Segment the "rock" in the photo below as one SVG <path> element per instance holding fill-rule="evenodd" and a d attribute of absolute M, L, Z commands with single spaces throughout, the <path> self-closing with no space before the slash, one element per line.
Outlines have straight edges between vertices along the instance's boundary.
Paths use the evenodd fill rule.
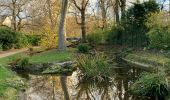
<path fill-rule="evenodd" d="M 73 71 L 74 67 L 73 66 L 74 62 L 70 61 L 67 61 L 65 62 L 53 63 L 53 64 L 41 73 L 46 74 L 65 74 Z"/>

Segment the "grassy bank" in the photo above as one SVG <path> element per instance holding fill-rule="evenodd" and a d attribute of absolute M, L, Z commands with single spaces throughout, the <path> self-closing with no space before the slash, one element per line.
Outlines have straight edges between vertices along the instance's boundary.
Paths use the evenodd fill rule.
<path fill-rule="evenodd" d="M 72 56 L 73 56 L 73 52 L 75 51 L 71 50 L 63 51 L 58 51 L 54 49 L 55 50 L 51 50 L 47 51 L 34 55 L 31 57 L 30 58 L 30 62 L 33 63 L 45 63 L 49 62 L 62 61 L 71 60 Z"/>
<path fill-rule="evenodd" d="M 71 59 L 73 56 L 74 50 L 60 51 L 55 50 L 57 49 L 52 49 L 54 50 L 45 51 L 41 53 L 38 53 L 32 56 L 30 56 L 29 55 L 30 63 L 45 63 L 49 62 L 60 61 L 71 60 Z M 25 56 L 29 56 L 27 55 L 25 54 L 27 53 L 19 53 L 14 55 L 6 57 L 0 59 L 0 65 L 6 65 L 14 59 L 15 59 Z"/>
<path fill-rule="evenodd" d="M 150 66 L 165 66 L 170 65 L 170 57 L 164 54 L 160 53 L 155 53 L 148 51 L 135 51 L 133 52 L 128 54 L 125 58 L 126 59 L 131 61 L 140 63 L 149 65 Z"/>
<path fill-rule="evenodd" d="M 9 83 L 11 82 L 6 82 L 9 80 L 18 78 L 16 74 L 13 72 L 4 67 L 0 66 L 0 100 L 15 100 L 17 96 L 17 92 L 16 88 L 9 84 L 15 84 L 13 82 Z"/>
<path fill-rule="evenodd" d="M 17 54 L 16 54 L 6 57 L 0 59 L 0 100 L 16 100 L 17 94 L 18 87 L 19 89 L 20 87 L 20 82 L 18 85 L 17 81 L 14 80 L 16 79 L 20 79 L 16 74 L 16 73 L 11 71 L 11 70 L 4 66 L 7 66 L 9 62 L 10 63 L 13 60 L 24 56 L 28 56 L 27 53 L 19 53 Z M 31 63 L 45 63 L 49 62 L 60 61 L 71 60 L 71 59 L 73 55 L 74 50 L 69 50 L 61 52 L 56 50 L 56 49 L 52 50 L 46 51 L 39 53 L 38 53 L 32 56 L 29 56 L 30 62 Z M 17 84 L 14 84 L 15 83 Z M 19 87 L 18 86 L 19 84 Z"/>

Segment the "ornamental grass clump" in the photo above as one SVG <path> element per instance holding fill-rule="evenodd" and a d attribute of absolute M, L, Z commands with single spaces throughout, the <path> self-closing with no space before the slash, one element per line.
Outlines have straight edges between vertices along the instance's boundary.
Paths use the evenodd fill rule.
<path fill-rule="evenodd" d="M 146 96 L 151 98 L 153 100 L 166 100 L 166 98 L 169 94 L 169 91 L 167 81 L 164 74 L 150 73 L 143 73 L 137 81 L 132 85 L 131 90 L 132 93 L 135 94 L 142 96 Z"/>
<path fill-rule="evenodd" d="M 76 57 L 78 58 L 76 59 L 78 66 L 82 72 L 84 76 L 84 78 L 89 79 L 91 79 L 96 80 L 101 82 L 107 79 L 109 79 L 109 78 L 111 74 L 111 65 L 109 64 L 106 56 L 102 54 L 91 55 L 87 55 L 83 54 Z"/>

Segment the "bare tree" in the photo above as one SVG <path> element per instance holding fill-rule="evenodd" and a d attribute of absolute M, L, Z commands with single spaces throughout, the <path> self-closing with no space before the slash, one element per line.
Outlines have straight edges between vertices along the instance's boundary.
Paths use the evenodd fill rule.
<path fill-rule="evenodd" d="M 103 25 L 102 26 L 103 30 L 107 25 L 107 21 L 106 23 L 107 19 L 107 13 L 106 2 L 108 1 L 104 0 L 99 0 L 100 8 L 101 8 L 102 20 Z"/>
<path fill-rule="evenodd" d="M 58 49 L 61 50 L 65 50 L 66 49 L 65 42 L 64 28 L 65 24 L 64 26 L 65 22 L 66 12 L 67 12 L 68 0 L 62 0 L 62 6 L 61 11 L 61 15 L 59 27 L 58 39 L 59 37 L 58 42 Z"/>
<path fill-rule="evenodd" d="M 32 0 L 7 0 L 5 1 L 1 0 L 0 3 L 0 9 L 4 9 L 4 13 L 5 11 L 8 12 L 7 16 L 12 16 L 12 27 L 14 31 L 20 31 L 21 27 L 21 23 L 22 19 L 24 19 L 27 17 L 21 17 L 21 13 L 24 13 L 24 9 L 23 11 L 24 6 L 25 6 Z M 18 22 L 17 20 L 18 18 Z"/>
<path fill-rule="evenodd" d="M 80 13 L 81 18 L 80 16 L 81 20 L 81 21 L 82 22 L 78 23 L 81 27 L 82 35 L 82 42 L 86 42 L 86 8 L 89 2 L 89 0 L 70 0 L 78 10 Z"/>
<path fill-rule="evenodd" d="M 125 15 L 126 7 L 126 0 L 120 0 L 120 4 L 121 12 L 121 18 L 123 19 Z"/>

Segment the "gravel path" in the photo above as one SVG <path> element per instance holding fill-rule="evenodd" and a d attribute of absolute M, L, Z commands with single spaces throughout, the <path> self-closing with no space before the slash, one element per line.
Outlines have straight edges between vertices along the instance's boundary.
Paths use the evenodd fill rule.
<path fill-rule="evenodd" d="M 0 52 L 0 58 L 1 58 L 13 55 L 19 53 L 24 52 L 28 50 L 28 48 L 25 48 L 23 49 L 10 51 L 6 51 Z"/>

